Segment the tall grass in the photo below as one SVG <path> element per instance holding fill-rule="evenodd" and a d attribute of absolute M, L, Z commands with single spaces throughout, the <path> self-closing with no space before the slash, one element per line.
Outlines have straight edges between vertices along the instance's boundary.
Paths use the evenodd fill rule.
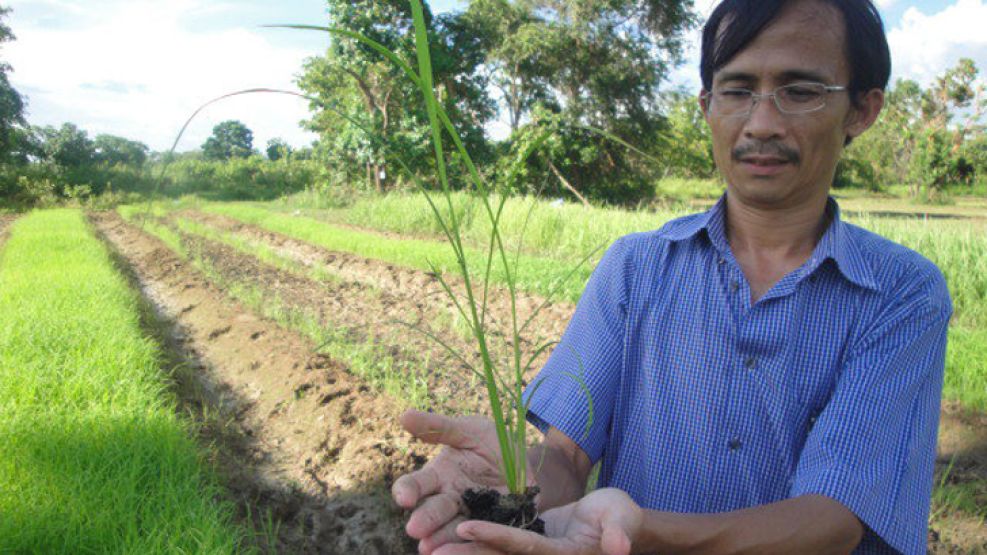
<path fill-rule="evenodd" d="M 38 211 L 17 221 L 0 258 L 0 460 L 0 553 L 232 553 L 238 551 L 242 532 L 231 523 L 232 505 L 219 500 L 220 488 L 190 436 L 193 430 L 177 416 L 158 362 L 158 347 L 140 330 L 138 299 L 113 268 L 106 249 L 92 236 L 78 210 Z"/>
<path fill-rule="evenodd" d="M 625 210 L 601 207 L 587 207 L 569 203 L 565 204 L 528 197 L 511 197 L 506 199 L 500 219 L 500 233 L 507 244 L 522 244 L 525 252 L 559 260 L 578 259 L 602 245 L 606 245 L 625 234 L 659 228 L 664 222 L 689 212 L 687 208 L 665 209 L 658 212 Z M 317 213 L 337 222 L 406 234 L 440 236 L 442 231 L 423 193 L 413 193 L 361 198 L 345 209 L 322 211 Z M 451 193 L 451 203 L 459 218 L 463 237 L 470 244 L 478 246 L 485 244 L 491 233 L 490 220 L 480 213 L 483 207 L 475 195 L 462 192 Z M 266 206 L 276 210 L 284 205 L 272 203 Z M 493 197 L 493 202 L 499 203 L 499 197 Z"/>

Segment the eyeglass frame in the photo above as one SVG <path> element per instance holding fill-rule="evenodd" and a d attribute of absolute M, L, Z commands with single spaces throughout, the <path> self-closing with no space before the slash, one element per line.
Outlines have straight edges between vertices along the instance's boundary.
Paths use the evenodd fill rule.
<path fill-rule="evenodd" d="M 699 96 L 709 104 L 716 92 L 731 91 L 744 91 L 750 93 L 750 105 L 746 111 L 740 111 L 730 114 L 723 114 L 724 117 L 749 117 L 763 98 L 767 97 L 771 97 L 775 106 L 781 114 L 790 115 L 799 115 L 811 113 L 821 110 L 826 107 L 825 96 L 821 105 L 811 109 L 803 111 L 792 112 L 782 108 L 778 99 L 778 91 L 784 89 L 791 87 L 810 85 L 823 87 L 826 94 L 837 92 L 849 91 L 848 86 L 831 85 L 827 85 L 823 83 L 807 81 L 779 86 L 767 93 L 757 93 L 750 89 L 741 87 L 727 87 L 718 91 L 708 91 Z"/>

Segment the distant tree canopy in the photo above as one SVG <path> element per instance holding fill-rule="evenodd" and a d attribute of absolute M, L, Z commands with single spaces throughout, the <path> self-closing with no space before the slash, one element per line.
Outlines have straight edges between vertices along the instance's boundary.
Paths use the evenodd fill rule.
<path fill-rule="evenodd" d="M 331 45 L 325 55 L 308 59 L 298 86 L 321 101 L 311 105 L 313 116 L 305 126 L 321 135 L 317 149 L 346 181 L 362 180 L 380 192 L 391 188 L 398 170 L 389 163 L 397 154 L 416 171 L 426 174 L 431 164 L 427 155 L 429 131 L 427 115 L 420 94 L 408 77 L 370 48 L 354 40 L 333 35 Z M 458 25 L 455 17 L 434 17 L 426 4 L 425 17 L 432 49 L 434 74 L 439 97 L 472 153 L 481 157 L 487 147 L 483 134 L 483 126 L 494 114 L 494 106 L 487 96 L 484 82 L 477 73 L 482 59 L 482 53 L 473 37 Z M 415 66 L 412 19 L 408 2 L 404 0 L 328 0 L 329 25 L 365 35 L 379 42 Z"/>
<path fill-rule="evenodd" d="M 102 134 L 96 137 L 94 142 L 95 158 L 98 162 L 109 164 L 119 164 L 139 167 L 144 165 L 148 156 L 148 147 L 143 143 L 112 135 Z"/>
<path fill-rule="evenodd" d="M 875 126 L 851 144 L 842 160 L 836 185 L 855 185 L 877 189 L 890 184 L 907 184 L 913 195 L 941 190 L 950 184 L 972 184 L 976 177 L 987 180 L 987 139 L 984 116 L 987 111 L 987 95 L 983 82 L 978 80 L 979 70 L 971 59 L 963 58 L 953 68 L 948 68 L 924 90 L 916 81 L 900 80 L 887 92 L 885 108 Z"/>
<path fill-rule="evenodd" d="M 670 65 L 681 58 L 684 32 L 696 23 L 691 0 L 472 0 L 465 12 L 434 17 L 425 5 L 438 95 L 474 157 L 485 161 L 492 153 L 483 137 L 483 126 L 502 108 L 516 136 L 507 149 L 520 146 L 548 131 L 554 139 L 527 161 L 525 184 L 503 184 L 514 190 L 530 189 L 535 181 L 562 184 L 576 195 L 629 201 L 644 195 L 654 169 L 628 153 L 625 148 L 584 130 L 585 125 L 601 129 L 654 153 L 661 143 L 656 134 L 665 127 L 656 92 Z M 320 147 L 336 168 L 345 167 L 351 179 L 363 173 L 378 191 L 388 189 L 385 149 L 400 152 L 427 178 L 428 166 L 416 161 L 427 160 L 427 123 L 419 95 L 408 78 L 371 49 L 347 38 L 335 37 L 326 55 L 308 60 L 299 86 L 380 136 L 378 141 L 332 111 L 314 104 L 310 128 L 321 133 Z M 416 67 L 410 14 L 406 1 L 328 0 L 330 26 L 342 27 L 377 40 Z M 491 87 L 500 93 L 499 104 L 490 94 Z M 507 157 L 517 159 L 521 150 Z"/>
<path fill-rule="evenodd" d="M 89 165 L 96 161 L 96 155 L 95 144 L 88 136 L 87 132 L 70 123 L 65 123 L 59 128 L 48 126 L 36 128 L 36 134 L 40 141 L 43 159 L 63 168 L 74 168 Z"/>
<path fill-rule="evenodd" d="M 23 150 L 28 138 L 24 116 L 25 103 L 21 95 L 11 85 L 8 75 L 12 70 L 11 66 L 4 61 L 0 61 L 0 162 L 5 162 L 13 158 L 19 158 L 22 162 L 26 160 Z M 0 45 L 15 39 L 14 35 L 11 29 L 4 21 L 11 9 L 0 6 Z"/>
<path fill-rule="evenodd" d="M 203 157 L 208 160 L 228 160 L 232 158 L 245 158 L 253 154 L 253 132 L 241 122 L 236 120 L 227 120 L 216 125 L 213 129 L 213 133 L 202 146 Z"/>
<path fill-rule="evenodd" d="M 269 160 L 274 161 L 281 159 L 288 158 L 293 152 L 293 150 L 287 142 L 280 138 L 273 138 L 268 141 L 265 152 Z"/>

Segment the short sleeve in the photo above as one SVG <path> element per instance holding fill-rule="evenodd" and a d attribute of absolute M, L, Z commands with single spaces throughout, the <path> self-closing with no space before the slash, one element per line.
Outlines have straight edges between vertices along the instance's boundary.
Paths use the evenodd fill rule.
<path fill-rule="evenodd" d="M 865 524 L 866 534 L 856 553 L 925 553 L 944 365 L 947 330 L 951 309 L 947 288 L 939 270 L 931 267 L 922 279 L 910 278 L 898 286 L 872 324 L 851 344 L 832 397 L 820 415 L 806 440 L 793 481 L 791 497 L 816 493 L 838 500 Z"/>
<path fill-rule="evenodd" d="M 529 421 L 543 432 L 554 426 L 578 444 L 594 463 L 600 458 L 609 435 L 610 421 L 622 366 L 630 259 L 626 238 L 617 241 L 609 248 L 592 274 L 563 336 L 536 379 L 525 392 L 525 400 L 530 398 Z M 592 402 L 592 423 L 587 433 L 587 424 L 590 420 L 589 402 Z M 580 376 L 582 383 L 572 376 Z"/>

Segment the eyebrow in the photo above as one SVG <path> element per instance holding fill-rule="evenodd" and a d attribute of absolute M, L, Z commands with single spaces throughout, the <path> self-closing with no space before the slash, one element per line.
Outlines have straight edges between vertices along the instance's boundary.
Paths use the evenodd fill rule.
<path fill-rule="evenodd" d="M 830 80 L 820 73 L 809 70 L 794 69 L 782 72 L 780 76 L 782 81 L 808 81 L 822 83 L 826 83 Z M 756 76 L 750 73 L 739 71 L 728 71 L 719 73 L 714 80 L 718 83 L 732 81 L 753 82 L 757 80 Z"/>

